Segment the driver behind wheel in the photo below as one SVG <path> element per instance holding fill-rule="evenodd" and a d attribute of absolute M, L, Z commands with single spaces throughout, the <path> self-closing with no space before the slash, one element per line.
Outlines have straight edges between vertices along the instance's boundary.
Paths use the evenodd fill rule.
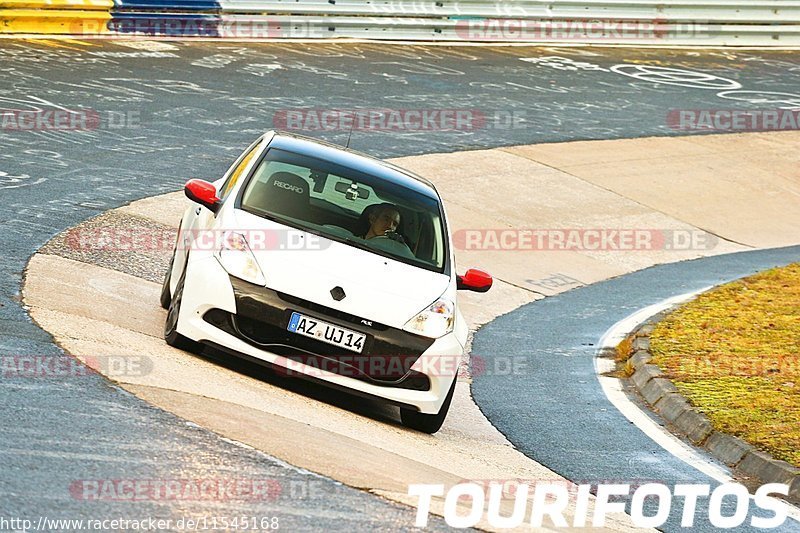
<path fill-rule="evenodd" d="M 400 242 L 404 242 L 402 236 L 396 232 L 400 224 L 400 212 L 394 205 L 386 203 L 380 205 L 372 210 L 368 217 L 369 223 L 369 227 L 365 234 L 357 236 L 367 240 L 377 237 L 387 237 Z"/>

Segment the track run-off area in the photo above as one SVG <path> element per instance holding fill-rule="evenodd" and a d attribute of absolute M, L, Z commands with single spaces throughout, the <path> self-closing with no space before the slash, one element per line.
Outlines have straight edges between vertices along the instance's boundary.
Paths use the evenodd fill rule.
<path fill-rule="evenodd" d="M 39 42 L 0 42 L 4 109 L 90 109 L 99 119 L 97 127 L 72 131 L 0 130 L 0 189 L 6 208 L 1 216 L 6 253 L 0 260 L 0 355 L 56 355 L 60 347 L 84 360 L 107 355 L 144 356 L 148 370 L 137 375 L 83 376 L 78 379 L 2 379 L 3 433 L 3 513 L 38 517 L 45 510 L 72 517 L 209 514 L 206 503 L 89 501 L 69 488 L 86 479 L 241 477 L 276 479 L 282 491 L 271 500 L 236 503 L 236 511 L 280 516 L 288 527 L 307 529 L 322 522 L 337 530 L 412 528 L 415 501 L 407 496 L 408 484 L 513 479 L 546 481 L 673 480 L 656 467 L 660 460 L 638 461 L 634 470 L 616 469 L 624 461 L 617 438 L 589 450 L 575 435 L 557 431 L 576 410 L 587 420 L 624 420 L 597 395 L 597 378 L 585 371 L 585 359 L 570 366 L 568 357 L 586 354 L 617 315 L 687 291 L 684 286 L 651 290 L 645 281 L 609 315 L 604 310 L 606 280 L 665 263 L 798 243 L 797 132 L 702 135 L 673 121 L 680 110 L 796 107 L 800 62 L 790 53 L 506 47 L 448 47 L 278 44 Z M 481 267 L 495 275 L 497 285 L 486 295 L 463 295 L 465 315 L 476 332 L 473 353 L 484 366 L 462 374 L 451 413 L 441 431 L 431 437 L 403 429 L 393 409 L 294 382 L 208 352 L 203 358 L 168 348 L 161 338 L 164 313 L 158 306 L 159 283 L 171 249 L 86 253 L 58 237 L 29 262 L 21 295 L 22 274 L 31 255 L 58 233 L 100 214 L 78 230 L 165 231 L 175 226 L 187 201 L 176 191 L 189 176 L 216 179 L 250 141 L 294 109 L 466 109 L 482 119 L 461 131 L 353 131 L 351 147 L 392 160 L 432 180 L 443 196 L 455 229 L 480 235 L 457 249 L 458 268 Z M 648 230 L 658 245 L 636 250 L 499 250 L 486 235 L 525 227 L 561 231 L 608 229 Z M 697 263 L 697 282 L 717 282 L 798 258 L 792 250 L 727 269 Z M 560 308 L 576 325 L 562 341 L 536 317 L 570 295 L 590 294 L 592 303 Z M 305 123 L 297 132 L 344 144 L 349 131 L 319 131 Z M 593 389 L 580 404 L 567 386 L 550 390 L 534 386 L 541 380 Z M 631 528 L 629 518 L 616 515 L 607 525 L 617 531 Z M 706 479 L 681 465 L 682 481 Z M 632 425 L 630 444 L 647 442 Z M 508 372 L 507 362 L 524 361 L 517 372 Z M 571 428 L 590 440 L 590 426 Z M 232 513 L 230 504 L 217 501 L 219 512 Z M 511 388 L 518 398 L 496 393 Z"/>

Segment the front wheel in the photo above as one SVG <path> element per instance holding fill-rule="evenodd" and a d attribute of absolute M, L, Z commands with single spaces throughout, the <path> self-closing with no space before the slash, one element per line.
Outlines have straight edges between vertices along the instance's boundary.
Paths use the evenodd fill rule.
<path fill-rule="evenodd" d="M 186 272 L 188 265 L 188 260 L 169 304 L 167 318 L 165 322 L 164 335 L 165 340 L 169 345 L 179 349 L 191 352 L 198 352 L 202 350 L 202 344 L 188 338 L 178 333 L 177 328 L 185 282 Z"/>
<path fill-rule="evenodd" d="M 170 291 L 171 275 L 172 269 L 173 269 L 176 251 L 173 251 L 172 257 L 168 268 L 166 272 L 162 287 L 160 298 L 160 304 L 163 309 L 169 310 L 172 298 Z"/>
<path fill-rule="evenodd" d="M 401 408 L 401 422 L 407 427 L 422 432 L 432 434 L 438 431 L 441 427 L 447 415 L 454 393 L 457 380 L 457 375 L 453 381 L 448 393 L 442 406 L 438 413 L 434 414 L 428 414 L 422 413 L 408 409 Z"/>

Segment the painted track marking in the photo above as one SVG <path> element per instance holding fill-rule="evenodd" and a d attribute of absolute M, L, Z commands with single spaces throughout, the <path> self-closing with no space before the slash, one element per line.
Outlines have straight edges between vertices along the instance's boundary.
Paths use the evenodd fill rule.
<path fill-rule="evenodd" d="M 599 342 L 594 361 L 594 367 L 604 393 L 610 402 L 632 423 L 656 443 L 668 452 L 704 474 L 721 483 L 735 482 L 728 469 L 709 457 L 705 456 L 694 448 L 681 440 L 655 421 L 627 396 L 619 379 L 602 375 L 615 369 L 615 361 L 600 356 L 615 348 L 624 338 L 649 318 L 674 306 L 685 303 L 713 287 L 709 286 L 696 291 L 676 296 L 638 310 L 615 324 L 604 333 Z M 800 523 L 800 509 L 787 502 L 788 517 Z"/>

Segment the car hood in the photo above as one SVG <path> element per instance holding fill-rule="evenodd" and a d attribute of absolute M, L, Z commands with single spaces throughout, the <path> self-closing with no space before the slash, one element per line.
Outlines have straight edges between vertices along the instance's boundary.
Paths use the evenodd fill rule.
<path fill-rule="evenodd" d="M 388 326 L 399 328 L 445 293 L 452 283 L 449 276 L 413 266 L 333 240 L 300 231 L 243 211 L 236 211 L 235 218 L 237 228 L 256 228 L 278 236 L 277 243 L 269 236 L 269 244 L 260 247 L 251 245 L 252 250 L 271 289 Z M 341 287 L 346 296 L 337 302 L 330 292 L 336 287 Z M 295 246 L 301 234 L 307 242 L 314 242 L 319 245 Z M 289 231 L 295 238 L 294 246 L 287 246 L 285 237 Z"/>

